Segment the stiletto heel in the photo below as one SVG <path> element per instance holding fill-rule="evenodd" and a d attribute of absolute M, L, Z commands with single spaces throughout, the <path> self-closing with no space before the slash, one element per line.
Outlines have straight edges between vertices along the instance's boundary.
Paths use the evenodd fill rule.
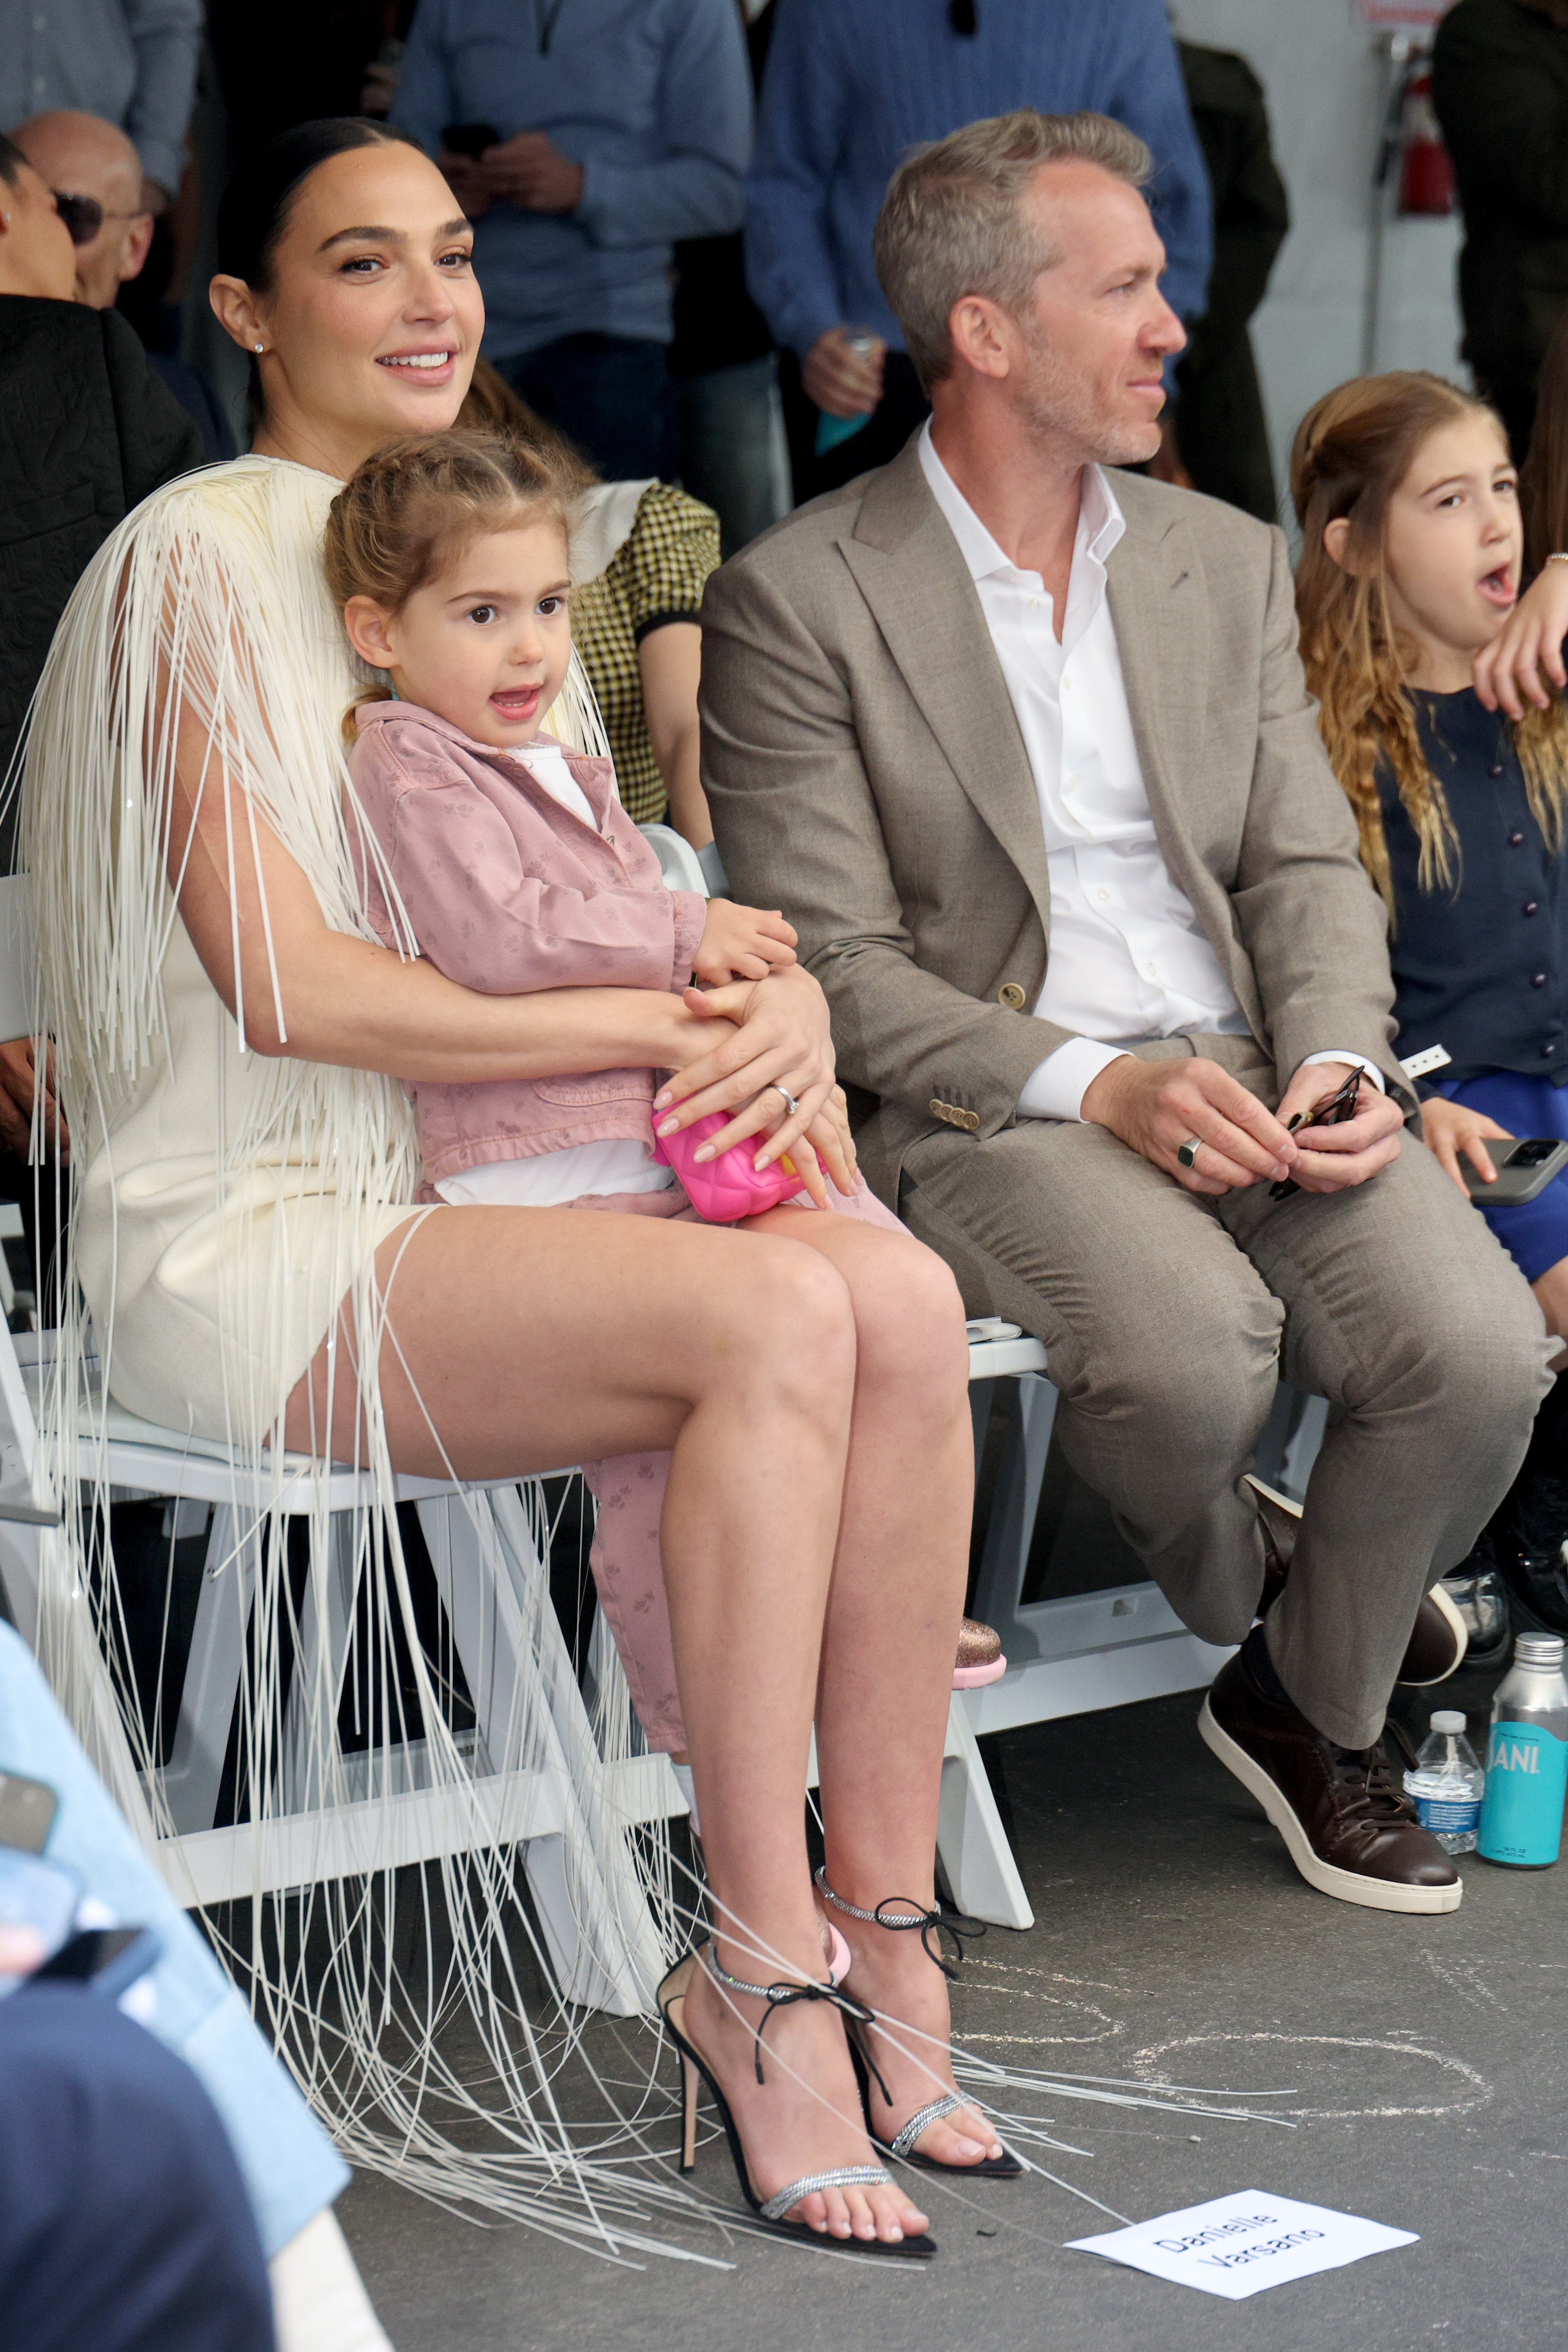
<path fill-rule="evenodd" d="M 900 2241 L 840 2239 L 783 2217 L 805 2196 L 829 2188 L 891 2186 L 891 2177 L 881 2165 L 853 2165 L 804 2176 L 765 2200 L 759 2197 L 752 2182 L 742 2146 L 729 2104 L 709 2064 L 684 2033 L 684 2003 L 700 1956 L 693 1952 L 679 1962 L 659 1986 L 657 1997 L 663 2021 L 683 2065 L 684 2122 L 681 2171 L 694 2169 L 697 2079 L 704 2081 L 717 2108 L 742 2192 L 753 2212 L 775 2233 L 816 2246 L 920 2261 L 933 2257 L 937 2246 L 927 2234 L 906 2236 Z M 773 2010 L 800 2000 L 826 2000 L 858 2024 L 863 2008 L 830 1983 L 784 1983 L 763 1987 L 752 1986 L 722 1970 L 710 1943 L 705 1963 L 719 1984 L 766 2000 L 768 2007 L 754 2034 L 756 2077 L 762 2082 L 763 2032 Z"/>
<path fill-rule="evenodd" d="M 879 2134 L 873 2117 L 872 2076 L 888 2107 L 892 2104 L 872 2059 L 867 2036 L 875 2013 L 867 2011 L 865 2021 L 855 2019 L 848 2032 L 850 2054 L 857 2074 L 869 2137 L 879 2152 L 925 2172 L 991 2179 L 1020 2178 L 1024 2166 L 1010 2150 L 968 2163 L 949 2163 L 920 2153 L 914 2144 L 928 2127 L 977 2103 L 955 2092 L 943 2094 L 921 2107 L 889 2140 Z M 816 1883 L 826 1900 L 838 1910 L 862 1922 L 895 1931 L 919 1931 L 925 1953 L 951 1981 L 957 1974 L 931 1937 L 947 1931 L 962 1957 L 962 1942 L 984 1934 L 984 1924 L 933 1908 L 925 1911 L 910 1898 L 887 1897 L 870 1912 L 846 1902 L 827 1885 L 825 1865 L 816 1872 Z M 906 1910 L 887 1916 L 889 1903 L 907 1905 Z"/>
<path fill-rule="evenodd" d="M 682 2149 L 679 2169 L 684 2173 L 694 2171 L 699 2077 L 697 2068 L 689 2057 L 682 2052 L 679 2055 L 683 2079 L 683 2128 Z"/>

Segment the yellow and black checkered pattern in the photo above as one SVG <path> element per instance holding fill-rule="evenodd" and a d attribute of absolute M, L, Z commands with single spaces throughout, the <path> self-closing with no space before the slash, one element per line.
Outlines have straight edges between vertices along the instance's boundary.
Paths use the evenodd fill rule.
<path fill-rule="evenodd" d="M 644 638 L 670 621 L 698 622 L 704 584 L 720 562 L 719 521 L 713 510 L 679 489 L 656 482 L 642 495 L 633 530 L 604 572 L 574 593 L 573 636 L 599 702 L 615 763 L 620 797 L 635 823 L 659 821 L 667 813 L 668 793 L 645 723 L 637 649 Z"/>

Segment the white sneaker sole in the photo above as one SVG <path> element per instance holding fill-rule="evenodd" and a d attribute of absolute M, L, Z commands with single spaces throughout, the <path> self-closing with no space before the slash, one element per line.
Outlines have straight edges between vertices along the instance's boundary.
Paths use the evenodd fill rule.
<path fill-rule="evenodd" d="M 1440 1674 L 1420 1682 L 1400 1680 L 1400 1688 L 1433 1688 L 1451 1676 L 1464 1662 L 1468 1647 L 1468 1631 L 1461 1613 L 1440 1580 L 1430 1589 L 1426 1596 L 1449 1625 L 1455 1639 L 1457 1654 L 1452 1664 Z"/>
<path fill-rule="evenodd" d="M 1364 1907 L 1406 1914 L 1446 1914 L 1459 1907 L 1463 1893 L 1462 1878 L 1449 1887 L 1416 1888 L 1375 1879 L 1328 1864 L 1316 1854 L 1298 1817 L 1281 1791 L 1258 1763 L 1216 1723 L 1206 1695 L 1198 1719 L 1199 1733 L 1211 1751 L 1261 1805 L 1271 1823 L 1281 1834 L 1295 1867 L 1309 1884 L 1327 1895 Z"/>
<path fill-rule="evenodd" d="M 1429 1590 L 1427 1596 L 1447 1622 L 1455 1639 L 1456 1654 L 1452 1664 L 1440 1674 L 1420 1682 L 1400 1678 L 1400 1688 L 1433 1688 L 1450 1677 L 1463 1663 L 1468 1647 L 1468 1632 L 1461 1612 L 1440 1581 Z M 1245 1481 L 1257 1494 L 1299 1523 L 1303 1516 L 1303 1506 L 1253 1474 L 1248 1474 Z"/>

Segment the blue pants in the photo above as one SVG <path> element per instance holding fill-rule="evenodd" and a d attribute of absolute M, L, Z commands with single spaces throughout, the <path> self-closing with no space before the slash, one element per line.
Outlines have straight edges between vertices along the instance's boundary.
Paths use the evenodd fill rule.
<path fill-rule="evenodd" d="M 675 478 L 679 467 L 675 393 L 663 342 L 586 331 L 571 334 L 536 350 L 493 362 L 499 373 L 530 407 L 573 442 L 607 481 Z"/>
<path fill-rule="evenodd" d="M 106 2000 L 79 1987 L 37 1987 L 0 1999 L 0 2337 L 8 2352 L 275 2352 L 271 2295 L 262 2252 L 239 2169 L 216 2113 L 189 2066 Z"/>
<path fill-rule="evenodd" d="M 1436 1091 L 1489 1118 L 1516 1137 L 1568 1139 L 1568 1087 L 1559 1087 L 1548 1080 L 1504 1071 L 1489 1071 L 1468 1080 L 1434 1082 Z M 1533 1282 L 1568 1255 L 1568 1170 L 1564 1170 L 1530 1202 L 1493 1209 L 1482 1205 L 1482 1213 L 1496 1236 L 1515 1260 L 1527 1281 Z"/>

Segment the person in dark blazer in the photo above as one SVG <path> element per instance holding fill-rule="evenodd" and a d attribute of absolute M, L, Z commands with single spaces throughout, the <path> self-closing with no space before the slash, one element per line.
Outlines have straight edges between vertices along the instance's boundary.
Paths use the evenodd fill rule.
<path fill-rule="evenodd" d="M 153 373 L 132 329 L 113 310 L 95 310 L 75 300 L 76 253 L 51 192 L 12 142 L 0 136 L 0 780 L 12 776 L 30 701 L 60 614 L 86 563 L 117 523 L 155 488 L 203 462 L 198 427 Z M 33 1055 L 28 1039 L 0 1041 L 0 1197 L 31 1202 L 33 1187 L 25 1167 L 34 1090 Z M 15 860 L 15 801 L 8 793 L 0 804 L 0 874 L 11 874 Z"/>
<path fill-rule="evenodd" d="M 1539 369 L 1556 318 L 1568 301 L 1568 0 L 1458 0 L 1437 28 L 1433 57 L 1433 102 L 1455 169 L 1466 234 L 1459 267 L 1459 292 L 1465 329 L 1464 353 L 1480 387 L 1504 419 L 1515 463 L 1521 463 L 1528 448 Z"/>
<path fill-rule="evenodd" d="M 1214 254 L 1205 313 L 1190 324 L 1188 345 L 1176 365 L 1178 396 L 1173 413 L 1178 453 L 1193 487 L 1272 524 L 1278 521 L 1278 502 L 1266 416 L 1248 326 L 1264 299 L 1270 272 L 1290 225 L 1288 195 L 1272 153 L 1263 87 L 1245 58 L 1178 39 L 1177 54 L 1210 184 L 1214 209 Z"/>

